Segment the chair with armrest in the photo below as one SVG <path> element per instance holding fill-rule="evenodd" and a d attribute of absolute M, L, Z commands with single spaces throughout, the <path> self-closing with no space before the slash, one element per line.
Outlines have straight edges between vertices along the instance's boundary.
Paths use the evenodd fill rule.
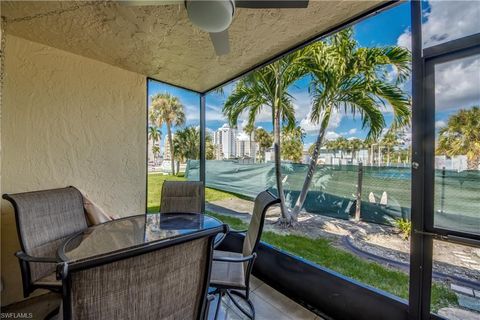
<path fill-rule="evenodd" d="M 130 319 L 154 320 L 159 319 L 183 319 L 187 320 L 206 319 L 211 299 L 207 294 L 212 262 L 214 237 L 219 233 L 228 232 L 226 224 L 218 227 L 193 234 L 189 234 L 150 245 L 147 249 L 139 248 L 113 254 L 103 257 L 68 263 L 59 264 L 59 274 L 62 279 L 64 287 L 62 309 L 59 319 L 83 319 L 94 320 L 115 319 L 119 320 Z"/>
<path fill-rule="evenodd" d="M 202 203 L 204 200 L 204 187 L 202 182 L 194 181 L 164 181 L 162 188 L 160 208 L 160 212 L 165 213 L 202 213 Z"/>
<path fill-rule="evenodd" d="M 216 250 L 214 252 L 211 281 L 210 286 L 216 289 L 212 294 L 219 294 L 220 298 L 227 294 L 238 309 L 250 318 L 254 320 L 255 314 L 254 306 L 249 297 L 250 293 L 249 283 L 250 277 L 254 262 L 257 256 L 256 251 L 261 237 L 266 213 L 269 207 L 281 201 L 269 191 L 263 191 L 255 198 L 253 213 L 248 230 L 246 230 L 245 238 L 243 244 L 243 249 L 241 253 Z M 248 303 L 250 311 L 244 309 L 235 298 L 234 296 L 238 296 Z M 217 313 L 220 304 L 219 302 L 217 305 Z M 245 232 L 243 231 L 229 231 L 232 232 Z"/>
<path fill-rule="evenodd" d="M 82 194 L 74 187 L 65 188 L 12 194 L 4 194 L 3 198 L 9 201 L 13 206 L 15 213 L 17 231 L 21 249 L 15 254 L 19 260 L 22 277 L 24 298 L 29 296 L 35 289 L 45 289 L 56 292 L 61 292 L 61 282 L 56 279 L 57 250 L 60 244 L 69 236 L 88 227 L 84 212 Z"/>

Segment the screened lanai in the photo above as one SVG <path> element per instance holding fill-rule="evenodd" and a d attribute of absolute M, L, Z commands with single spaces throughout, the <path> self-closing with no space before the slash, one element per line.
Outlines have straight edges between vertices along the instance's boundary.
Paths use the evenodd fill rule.
<path fill-rule="evenodd" d="M 209 237 L 204 268 L 191 274 L 204 274 L 198 312 L 172 318 L 276 319 L 475 319 L 480 313 L 479 202 L 478 150 L 472 147 L 456 152 L 438 147 L 441 136 L 458 112 L 477 112 L 480 101 L 479 80 L 480 30 L 473 22 L 480 9 L 475 1 L 450 2 L 424 1 L 213 1 L 191 0 L 179 1 L 1 1 L 1 193 L 6 195 L 1 204 L 1 316 L 56 317 L 96 319 L 74 302 L 76 274 L 98 263 L 122 263 L 132 258 L 165 253 L 176 245 L 182 253 L 191 250 L 179 240 L 198 241 L 200 236 Z M 19 218 L 22 207 L 14 195 L 72 186 L 82 195 L 89 226 L 76 230 L 57 252 L 55 273 L 61 284 L 54 295 L 43 287 L 28 286 L 36 262 L 15 258 L 17 251 L 28 251 L 27 239 L 32 236 L 19 225 L 36 223 L 55 209 L 37 204 L 26 219 Z M 339 102 L 316 153 L 315 148 L 322 116 L 313 121 L 315 94 L 327 86 L 319 75 L 332 62 L 352 55 L 351 63 L 359 66 L 345 85 L 359 80 L 383 82 L 371 95 L 383 123 L 376 140 L 369 140 L 372 120 L 368 111 L 350 112 L 366 98 L 357 92 L 350 102 Z M 229 118 L 228 105 L 235 105 L 231 97 L 273 64 L 291 66 L 295 55 L 301 55 L 297 63 L 308 70 L 285 87 L 299 136 L 287 130 L 288 114 L 276 124 L 267 100 L 259 103 L 254 123 L 248 123 L 248 107 Z M 251 293 L 236 306 L 234 296 L 213 290 L 216 251 L 243 254 L 249 241 L 255 256 L 251 269 L 245 264 L 242 277 Z M 202 222 L 179 219 L 185 226 L 168 226 L 166 183 L 198 183 L 194 199 L 201 207 L 184 212 L 200 214 Z M 162 290 L 165 264 L 141 270 L 138 275 L 157 275 L 146 280 L 135 274 L 144 301 L 173 292 L 193 278 L 185 277 Z M 165 96 L 178 99 L 184 120 L 161 118 Z M 154 304 L 151 319 L 165 318 L 170 309 L 180 309 L 178 301 Z M 79 241 L 99 255 L 86 263 L 71 246 Z M 135 301 L 113 317 L 132 319 L 138 312 Z M 276 199 L 259 211 L 256 197 L 264 191 Z M 106 216 L 97 227 L 88 216 L 87 205 Z M 32 232 L 46 239 L 51 230 L 47 225 Z M 300 140 L 296 156 L 281 152 Z M 349 50 L 339 51 L 335 38 L 352 44 Z M 284 223 L 284 211 L 297 213 L 293 223 Z M 132 238 L 109 238 L 108 232 L 122 235 L 132 232 Z M 374 60 L 373 75 L 360 70 Z M 126 222 L 143 216 L 140 226 Z M 396 142 L 386 142 L 394 127 Z M 442 19 L 449 12 L 459 13 L 452 19 Z M 255 101 L 241 100 L 237 105 L 248 106 Z M 257 243 L 250 230 L 259 228 Z M 85 242 L 97 229 L 93 244 Z M 309 169 L 313 180 L 305 187 Z M 378 60 L 365 58 L 383 52 Z M 61 224 L 75 225 L 70 217 Z M 36 218 L 35 211 L 48 212 Z M 267 141 L 261 146 L 261 133 Z"/>

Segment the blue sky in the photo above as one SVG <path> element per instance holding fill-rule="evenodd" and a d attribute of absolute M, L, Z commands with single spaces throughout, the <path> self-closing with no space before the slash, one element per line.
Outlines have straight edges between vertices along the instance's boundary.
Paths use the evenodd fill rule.
<path fill-rule="evenodd" d="M 478 88 L 480 84 L 480 78 L 474 77 L 480 66 L 480 57 L 475 57 L 469 61 L 439 67 L 437 87 L 443 89 L 438 91 L 436 120 L 439 128 L 444 125 L 447 119 L 458 108 L 458 100 L 466 107 L 480 102 L 480 94 Z M 458 3 L 436 1 L 430 4 L 425 3 L 423 34 L 425 46 L 452 39 L 457 38 L 461 35 L 471 34 L 480 31 L 474 18 L 480 11 L 475 1 Z M 360 46 L 369 47 L 375 46 L 398 45 L 410 47 L 410 3 L 404 3 L 360 22 L 354 26 L 354 36 Z M 311 103 L 308 91 L 308 79 L 304 78 L 297 81 L 289 91 L 293 95 L 297 121 L 306 131 L 307 135 L 304 142 L 306 148 L 314 141 L 318 130 L 318 126 L 311 124 L 308 118 Z M 159 92 L 168 92 L 179 97 L 186 109 L 187 119 L 186 125 L 199 125 L 199 96 L 192 92 L 154 81 L 148 83 L 149 96 Z M 360 119 L 342 111 L 334 115 L 331 120 L 326 139 L 333 139 L 339 136 L 365 138 L 367 130 L 362 130 Z M 207 130 L 214 131 L 227 122 L 221 111 L 226 97 L 233 90 L 234 83 L 224 87 L 224 95 L 213 93 L 206 96 L 206 116 Z M 271 116 L 266 109 L 258 118 L 256 125 L 272 131 Z M 457 72 L 465 84 L 459 87 L 457 78 L 452 83 L 452 78 L 446 75 Z M 384 114 L 388 127 L 392 120 L 392 113 L 385 109 Z M 409 95 L 411 91 L 411 84 L 408 80 L 402 87 Z M 241 119 L 238 124 L 240 131 L 243 124 Z M 470 78 L 464 76 L 470 73 Z M 456 26 L 453 21 L 458 21 Z M 447 90 L 450 94 L 444 94 Z"/>

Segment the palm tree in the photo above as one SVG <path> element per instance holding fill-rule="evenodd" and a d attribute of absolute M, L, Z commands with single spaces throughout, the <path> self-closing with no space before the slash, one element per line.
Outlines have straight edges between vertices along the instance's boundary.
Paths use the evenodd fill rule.
<path fill-rule="evenodd" d="M 199 159 L 200 147 L 200 131 L 196 128 L 191 126 L 176 131 L 173 140 L 173 144 L 175 152 L 175 159 L 183 163 L 188 159 L 194 160 Z"/>
<path fill-rule="evenodd" d="M 154 155 L 154 159 L 155 161 L 158 154 L 159 152 L 160 154 L 160 149 L 159 145 L 156 145 L 156 142 L 160 142 L 162 134 L 161 129 L 154 125 L 152 125 L 148 127 L 148 139 L 152 141 L 152 152 Z M 155 148 L 156 152 L 154 150 Z"/>
<path fill-rule="evenodd" d="M 338 150 L 340 150 L 341 160 L 342 158 L 343 160 L 345 151 L 348 151 L 349 147 L 349 143 L 347 139 L 343 137 L 338 137 L 334 142 L 336 145 Z"/>
<path fill-rule="evenodd" d="M 175 159 L 177 162 L 177 174 L 179 173 L 180 163 L 184 163 L 188 160 L 198 160 L 200 157 L 200 129 L 190 126 L 176 131 L 173 140 L 173 147 L 175 154 Z M 206 142 L 208 141 L 206 138 Z"/>
<path fill-rule="evenodd" d="M 354 139 L 349 140 L 349 148 L 351 152 L 351 157 L 352 163 L 356 156 L 356 152 L 361 149 L 364 145 L 363 146 L 363 141 L 357 138 L 352 138 Z"/>
<path fill-rule="evenodd" d="M 157 158 L 160 152 L 160 147 L 157 145 L 153 145 L 152 148 L 152 152 L 154 156 L 154 161 Z"/>
<path fill-rule="evenodd" d="M 215 158 L 215 147 L 212 141 L 212 140 L 211 136 L 206 136 L 205 141 L 205 156 L 206 160 L 214 160 Z"/>
<path fill-rule="evenodd" d="M 359 48 L 357 43 L 353 38 L 353 29 L 344 29 L 325 41 L 320 41 L 308 47 L 307 52 L 310 58 L 306 60 L 306 66 L 310 71 L 313 78 L 310 88 L 313 98 L 313 105 L 310 115 L 310 121 L 321 125 L 315 144 L 316 145 L 302 189 L 293 211 L 295 218 L 302 208 L 316 168 L 318 155 L 332 112 L 342 109 L 361 116 L 363 128 L 369 128 L 368 136 L 378 136 L 385 125 L 385 120 L 380 109 L 388 103 L 393 111 L 394 116 L 393 127 L 406 125 L 410 118 L 410 103 L 408 95 L 402 91 L 398 85 L 405 81 L 410 73 L 410 64 L 411 56 L 409 50 L 396 46 Z M 396 79 L 395 84 L 388 80 L 386 76 L 392 67 L 396 72 Z"/>
<path fill-rule="evenodd" d="M 261 160 L 262 162 L 265 158 L 265 150 L 270 147 L 271 147 L 273 143 L 273 139 L 270 133 L 268 133 L 265 129 L 261 128 L 257 128 L 254 132 L 254 137 L 255 141 L 259 144 L 259 148 Z"/>
<path fill-rule="evenodd" d="M 325 146 L 327 150 L 333 151 L 334 157 L 335 158 L 336 158 L 336 154 L 338 150 L 338 146 L 336 141 L 334 140 L 329 140 L 325 142 Z M 312 144 L 311 148 L 311 152 L 310 153 L 312 157 L 316 147 L 316 145 L 314 144 Z M 318 159 L 318 154 L 317 157 Z"/>
<path fill-rule="evenodd" d="M 437 154 L 444 154 L 450 157 L 460 155 L 467 155 L 467 168 L 470 170 L 478 170 L 480 163 L 480 106 L 474 106 L 470 109 L 461 109 L 455 114 L 449 117 L 446 127 L 440 128 L 437 148 L 436 150 Z"/>
<path fill-rule="evenodd" d="M 369 137 L 363 141 L 363 146 L 367 149 L 368 153 L 368 161 L 367 161 L 369 165 L 373 165 L 374 159 L 374 153 L 373 146 L 378 143 L 377 142 L 373 137 Z"/>
<path fill-rule="evenodd" d="M 295 121 L 294 110 L 292 102 L 292 97 L 287 91 L 290 86 L 305 73 L 305 69 L 300 66 L 303 50 L 289 55 L 247 75 L 238 82 L 232 93 L 227 99 L 223 109 L 223 112 L 229 121 L 231 126 L 237 126 L 238 118 L 244 112 L 248 112 L 248 124 L 254 125 L 256 117 L 264 108 L 269 108 L 271 112 L 274 135 L 275 169 L 277 190 L 281 203 L 281 215 L 280 222 L 289 224 L 292 220 L 290 214 L 287 210 L 285 204 L 285 196 L 283 190 L 281 168 L 281 149 L 280 145 L 281 129 L 282 122 L 291 128 L 295 126 Z"/>
<path fill-rule="evenodd" d="M 172 126 L 182 126 L 185 122 L 185 116 L 184 107 L 178 98 L 167 93 L 160 93 L 155 95 L 151 98 L 151 102 L 149 114 L 150 121 L 160 128 L 164 123 L 167 127 L 167 133 L 171 156 L 171 166 L 172 174 L 175 174 L 174 158 L 175 158 L 173 145 L 172 132 Z"/>
<path fill-rule="evenodd" d="M 290 160 L 296 163 L 302 162 L 301 161 L 303 153 L 303 141 L 305 136 L 305 132 L 302 128 L 298 126 L 298 127 L 292 129 L 286 127 L 282 129 L 281 144 L 282 158 L 285 160 Z"/>
<path fill-rule="evenodd" d="M 390 164 L 390 160 L 391 152 L 395 146 L 396 147 L 399 143 L 397 133 L 393 130 L 389 130 L 383 137 L 381 141 L 381 145 L 385 147 L 387 155 L 387 159 L 386 161 L 388 167 Z"/>
<path fill-rule="evenodd" d="M 243 131 L 247 134 L 248 134 L 249 138 L 249 152 L 250 158 L 251 158 L 255 159 L 255 155 L 252 155 L 253 151 L 252 144 L 252 133 L 254 132 L 255 128 L 254 124 L 253 123 L 249 123 L 244 127 Z"/>

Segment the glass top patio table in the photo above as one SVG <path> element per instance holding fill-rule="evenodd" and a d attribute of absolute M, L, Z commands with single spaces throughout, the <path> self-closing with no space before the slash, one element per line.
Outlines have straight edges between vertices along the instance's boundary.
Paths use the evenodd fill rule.
<path fill-rule="evenodd" d="M 183 213 L 179 214 L 163 213 L 158 213 L 154 214 L 146 214 L 128 217 L 89 227 L 83 231 L 72 236 L 65 241 L 58 250 L 58 255 L 61 260 L 68 263 L 78 262 L 103 257 L 112 254 L 124 252 L 150 246 L 162 241 L 172 240 L 180 236 L 191 234 L 222 226 L 222 222 L 212 217 L 202 214 L 195 214 Z"/>

